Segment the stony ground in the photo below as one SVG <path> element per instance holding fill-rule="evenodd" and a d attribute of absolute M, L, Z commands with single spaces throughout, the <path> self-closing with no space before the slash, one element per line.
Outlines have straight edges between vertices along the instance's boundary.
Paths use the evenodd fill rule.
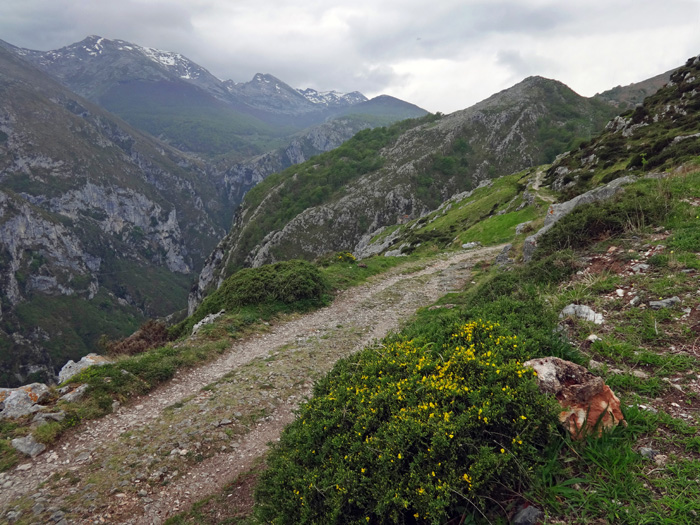
<path fill-rule="evenodd" d="M 273 324 L 268 331 L 235 343 L 221 358 L 197 369 L 181 372 L 167 385 L 102 419 L 90 422 L 64 438 L 51 450 L 0 475 L 0 516 L 7 518 L 9 511 L 17 523 L 161 523 L 207 495 L 216 493 L 237 476 L 250 470 L 266 451 L 267 443 L 278 438 L 283 427 L 294 418 L 294 408 L 309 394 L 314 381 L 328 371 L 337 360 L 385 336 L 420 307 L 428 305 L 446 293 L 463 287 L 475 262 L 495 257 L 501 246 L 439 256 L 430 261 L 401 266 L 364 284 L 341 293 L 330 307 Z"/>

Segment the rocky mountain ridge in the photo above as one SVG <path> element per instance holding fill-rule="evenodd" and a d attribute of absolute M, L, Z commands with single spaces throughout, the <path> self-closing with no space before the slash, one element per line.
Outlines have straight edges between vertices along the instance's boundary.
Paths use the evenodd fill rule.
<path fill-rule="evenodd" d="M 603 182 L 608 182 L 627 175 L 630 170 L 657 171 L 674 164 L 693 159 L 700 154 L 700 128 L 698 116 L 700 109 L 700 57 L 691 57 L 685 65 L 674 70 L 663 87 L 645 99 L 642 104 L 626 111 L 609 122 L 601 134 L 557 159 L 548 170 L 546 180 L 554 188 L 571 195 L 577 195 Z"/>
<path fill-rule="evenodd" d="M 249 103 L 251 107 L 268 111 L 285 111 L 293 114 L 313 111 L 312 107 L 339 108 L 366 101 L 366 97 L 358 92 L 345 94 L 335 91 L 321 92 L 311 89 L 294 89 L 272 75 L 257 73 L 250 82 L 221 81 L 206 69 L 179 53 L 146 47 L 118 39 L 112 40 L 95 35 L 91 35 L 81 41 L 58 49 L 45 52 L 16 47 L 7 43 L 3 45 L 58 79 L 77 93 L 87 98 L 98 101 L 100 96 L 115 80 L 120 82 L 138 80 L 158 81 L 179 78 L 201 88 L 222 101 L 231 102 L 230 96 L 236 97 Z"/>
<path fill-rule="evenodd" d="M 614 111 L 605 103 L 580 97 L 561 83 L 539 77 L 530 78 L 467 109 L 436 119 L 419 121 L 394 134 L 369 133 L 361 139 L 359 135 L 347 143 L 347 150 L 316 158 L 312 162 L 290 169 L 257 187 L 245 200 L 237 215 L 230 233 L 207 260 L 196 289 L 190 295 L 190 309 L 199 302 L 208 287 L 215 285 L 237 268 L 260 265 L 287 258 L 313 258 L 325 253 L 340 250 L 356 251 L 382 228 L 426 214 L 454 194 L 476 187 L 480 182 L 546 162 L 563 151 L 576 136 L 588 136 L 602 128 Z M 298 195 L 319 194 L 317 200 L 304 209 L 289 202 Z M 333 179 L 339 171 L 345 172 L 355 154 L 356 170 L 346 175 L 342 183 L 334 184 Z M 352 147 L 363 153 L 352 153 Z"/>
<path fill-rule="evenodd" d="M 311 89 L 295 89 L 272 75 L 258 73 L 248 82 L 221 81 L 204 68 L 180 54 L 141 46 L 121 40 L 112 40 L 97 36 L 91 36 L 81 41 L 59 49 L 45 52 L 19 48 L 0 41 L 1 45 L 51 75 L 68 88 L 118 115 L 134 126 L 163 139 L 182 150 L 208 155 L 238 153 L 238 160 L 264 153 L 282 140 L 307 127 L 320 124 L 368 101 L 359 91 L 345 94 L 334 91 L 321 92 Z M 425 111 L 404 102 L 399 119 L 408 111 L 410 117 L 422 115 Z M 385 115 L 391 116 L 398 110 L 392 107 Z"/>

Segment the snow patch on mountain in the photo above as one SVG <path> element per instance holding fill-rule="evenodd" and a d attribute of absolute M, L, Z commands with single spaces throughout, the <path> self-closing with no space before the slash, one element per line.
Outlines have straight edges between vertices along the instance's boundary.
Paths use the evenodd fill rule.
<path fill-rule="evenodd" d="M 315 90 L 311 88 L 305 89 L 297 89 L 297 91 L 312 103 L 329 107 L 334 106 L 348 106 L 369 100 L 366 97 L 357 91 L 346 94 L 334 90 L 321 92 Z"/>

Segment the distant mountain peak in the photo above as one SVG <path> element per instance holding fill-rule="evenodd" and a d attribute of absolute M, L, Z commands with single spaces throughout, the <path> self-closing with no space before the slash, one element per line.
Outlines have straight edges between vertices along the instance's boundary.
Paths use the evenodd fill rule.
<path fill-rule="evenodd" d="M 276 82 L 278 83 L 283 82 L 276 77 L 270 74 L 260 73 L 256 73 L 253 78 L 251 82 L 266 83 L 271 83 Z"/>
<path fill-rule="evenodd" d="M 305 89 L 297 89 L 297 91 L 312 103 L 328 107 L 344 107 L 364 102 L 368 100 L 363 94 L 357 91 L 349 93 L 343 93 L 333 90 L 320 92 L 311 88 Z"/>

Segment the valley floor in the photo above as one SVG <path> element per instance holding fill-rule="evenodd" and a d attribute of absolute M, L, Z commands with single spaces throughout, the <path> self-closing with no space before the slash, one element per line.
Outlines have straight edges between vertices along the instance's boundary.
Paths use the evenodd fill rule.
<path fill-rule="evenodd" d="M 337 360 L 386 336 L 419 308 L 430 304 L 451 290 L 462 289 L 475 262 L 493 258 L 502 248 L 498 246 L 438 256 L 433 260 L 403 264 L 363 285 L 342 292 L 329 307 L 304 315 L 298 315 L 272 325 L 267 332 L 257 334 L 235 343 L 221 358 L 197 369 L 179 372 L 170 383 L 99 420 L 91 421 L 62 439 L 53 449 L 0 475 L 0 516 L 11 510 L 20 512 L 18 523 L 44 521 L 79 523 L 161 523 L 208 495 L 218 492 L 238 475 L 254 467 L 267 450 L 267 443 L 277 439 L 285 425 L 293 420 L 295 407 L 310 393 L 314 381 L 326 374 Z"/>

